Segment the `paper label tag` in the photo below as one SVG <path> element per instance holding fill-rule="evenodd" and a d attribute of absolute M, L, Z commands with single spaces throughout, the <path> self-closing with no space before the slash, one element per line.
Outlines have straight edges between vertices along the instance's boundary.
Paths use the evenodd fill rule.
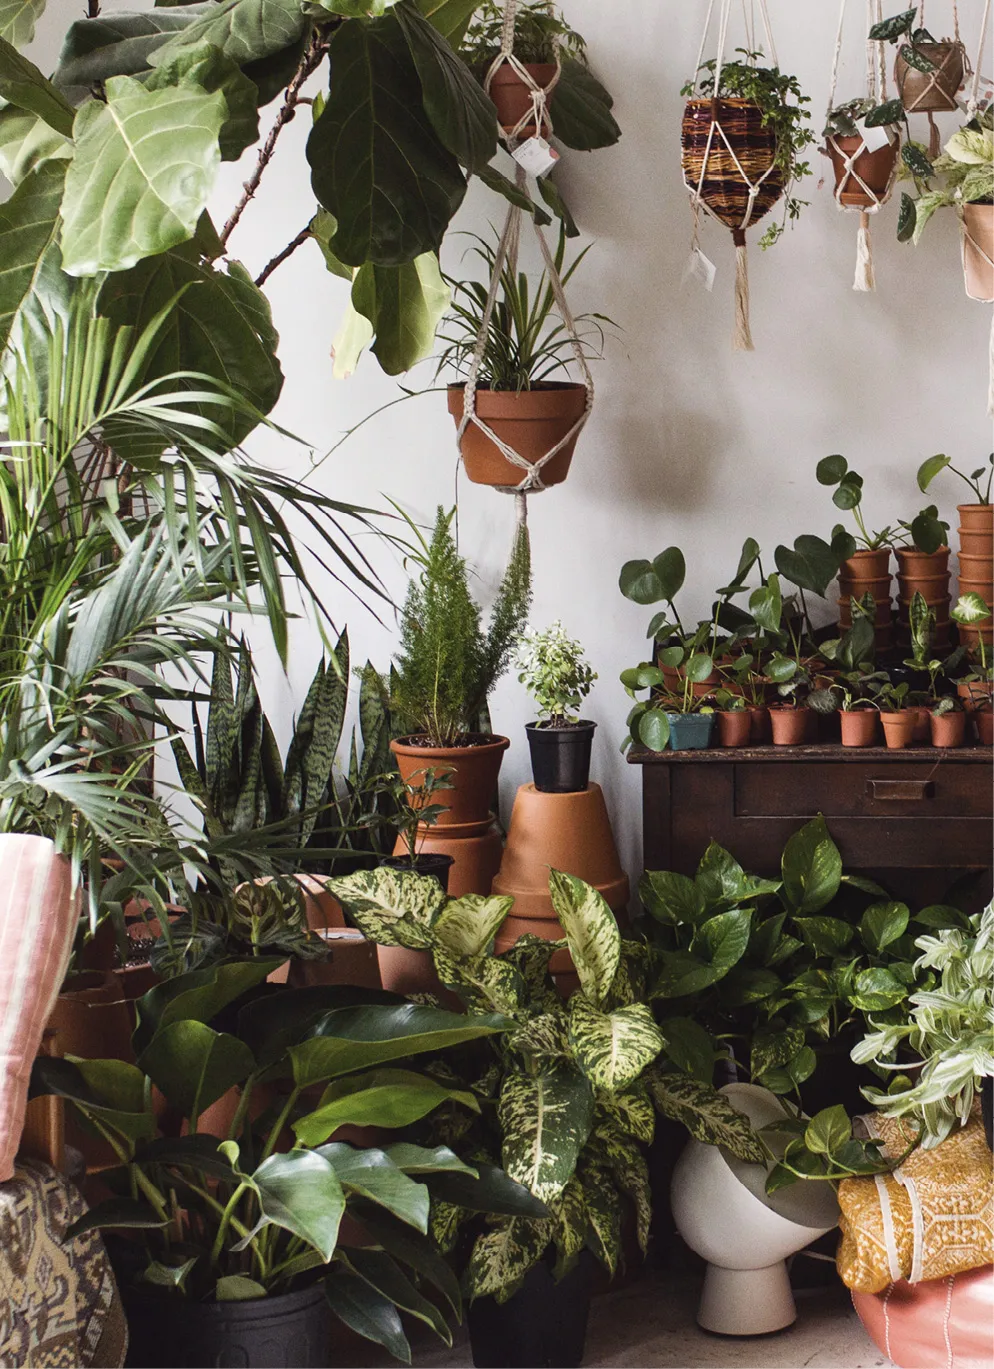
<path fill-rule="evenodd" d="M 559 153 L 541 136 L 533 136 L 514 149 L 511 154 L 515 161 L 525 169 L 529 174 L 540 177 L 549 172 L 559 160 Z"/>
<path fill-rule="evenodd" d="M 867 152 L 873 152 L 888 145 L 891 142 L 887 126 L 875 126 L 867 127 L 864 122 L 860 122 L 857 127 Z"/>
<path fill-rule="evenodd" d="M 712 291 L 717 268 L 696 245 L 691 251 L 683 279 L 695 279 L 706 291 Z"/>

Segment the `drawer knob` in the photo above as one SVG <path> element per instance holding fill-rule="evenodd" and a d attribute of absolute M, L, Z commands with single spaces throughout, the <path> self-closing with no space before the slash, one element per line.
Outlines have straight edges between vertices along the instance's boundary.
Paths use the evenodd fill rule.
<path fill-rule="evenodd" d="M 866 791 L 868 796 L 873 799 L 892 802 L 915 802 L 934 797 L 935 791 L 934 781 L 927 779 L 877 779 L 871 778 L 866 781 Z"/>

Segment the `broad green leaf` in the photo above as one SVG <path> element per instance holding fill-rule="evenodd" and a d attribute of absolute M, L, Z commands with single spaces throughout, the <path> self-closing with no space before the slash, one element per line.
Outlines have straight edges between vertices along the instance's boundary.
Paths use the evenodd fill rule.
<path fill-rule="evenodd" d="M 355 309 L 350 297 L 345 313 L 331 344 L 331 353 L 333 360 L 333 374 L 335 379 L 347 379 L 354 373 L 363 354 L 373 340 L 374 330 L 372 323 Z M 351 269 L 347 268 L 350 279 L 352 275 Z"/>
<path fill-rule="evenodd" d="M 183 1020 L 210 1021 L 224 1008 L 260 983 L 282 963 L 279 959 L 263 958 L 249 962 L 234 962 L 188 972 L 157 984 L 137 1002 L 138 1023 L 134 1037 L 134 1048 L 139 1053 L 146 1048 L 156 1032 L 173 1022 Z"/>
<path fill-rule="evenodd" d="M 726 911 L 742 903 L 776 893 L 781 887 L 779 881 L 763 879 L 747 874 L 730 853 L 715 842 L 711 842 L 700 860 L 694 881 L 703 894 L 709 912 Z"/>
<path fill-rule="evenodd" d="M 782 1067 L 795 1056 L 805 1043 L 804 1028 L 793 1026 L 779 1029 L 766 1028 L 756 1032 L 751 1043 L 749 1070 L 754 1078 L 767 1074 L 770 1070 Z"/>
<path fill-rule="evenodd" d="M 436 250 L 465 193 L 465 180 L 454 157 L 438 139 L 424 111 L 419 76 L 394 16 L 363 22 L 345 22 L 337 28 L 331 41 L 330 60 L 334 76 L 325 108 L 311 130 L 307 146 L 313 190 L 320 204 L 334 216 L 339 226 L 329 246 L 343 263 L 359 267 L 366 262 L 395 266 Z"/>
<path fill-rule="evenodd" d="M 499 1302 L 504 1302 L 519 1288 L 526 1274 L 541 1258 L 549 1242 L 552 1231 L 551 1222 L 522 1218 L 502 1218 L 475 1240 L 464 1278 L 465 1294 L 471 1298 L 492 1296 Z"/>
<path fill-rule="evenodd" d="M 551 108 L 555 136 L 568 147 L 578 150 L 590 150 L 612 146 L 621 137 L 621 131 L 611 112 L 613 102 L 611 97 L 585 64 L 569 57 L 562 57 L 560 78 L 555 90 Z"/>
<path fill-rule="evenodd" d="M 51 128 L 65 137 L 72 136 L 74 113 L 73 108 L 65 98 L 34 64 L 20 54 L 12 43 L 2 36 L 3 8 L 0 0 L 0 97 L 20 109 L 38 116 Z"/>
<path fill-rule="evenodd" d="M 554 1198 L 562 1191 L 575 1169 L 577 1161 L 591 1128 L 593 1116 L 593 1098 L 590 1085 L 583 1075 L 569 1065 L 550 1066 L 535 1076 L 512 1072 L 505 1077 L 498 1105 L 498 1117 L 503 1138 L 502 1163 L 507 1173 L 544 1201 Z"/>
<path fill-rule="evenodd" d="M 875 903 L 865 910 L 860 922 L 860 933 L 864 943 L 871 952 L 879 953 L 887 946 L 902 936 L 907 929 L 911 914 L 906 904 L 896 902 Z"/>
<path fill-rule="evenodd" d="M 245 1301 L 267 1296 L 268 1290 L 255 1280 L 243 1275 L 226 1275 L 217 1280 L 214 1290 L 214 1298 L 218 1301 Z"/>
<path fill-rule="evenodd" d="M 471 18 L 479 5 L 479 0 L 416 0 L 419 10 L 455 48 L 460 43 Z"/>
<path fill-rule="evenodd" d="M 558 1255 L 556 1270 L 567 1268 L 577 1257 L 585 1245 L 588 1227 L 588 1217 L 583 1184 L 574 1174 L 563 1191 L 550 1205 L 554 1233 L 553 1238 Z"/>
<path fill-rule="evenodd" d="M 317 1109 L 294 1122 L 293 1128 L 299 1143 L 306 1146 L 322 1145 L 338 1127 L 346 1125 L 363 1126 L 402 1127 L 420 1119 L 446 1101 L 458 1102 L 476 1112 L 480 1108 L 473 1094 L 445 1087 L 434 1080 L 410 1071 L 387 1069 L 344 1078 L 330 1085 L 324 1092 Z"/>
<path fill-rule="evenodd" d="M 557 184 L 547 176 L 538 178 L 537 187 L 540 195 L 556 217 L 560 220 L 567 238 L 574 238 L 579 236 L 579 229 L 568 206 L 565 201 Z"/>
<path fill-rule="evenodd" d="M 54 79 L 60 87 L 84 88 L 116 76 L 137 74 L 146 70 L 155 51 L 207 11 L 215 8 L 212 3 L 101 14 L 97 17 L 76 19 L 67 29 Z"/>
<path fill-rule="evenodd" d="M 804 1046 L 781 1068 L 771 1069 L 755 1080 L 779 1096 L 792 1093 L 815 1072 L 817 1064 L 817 1057 L 811 1047 Z"/>
<path fill-rule="evenodd" d="M 473 956 L 490 953 L 495 936 L 513 907 L 514 898 L 506 896 L 469 894 L 450 899 L 440 912 L 434 924 L 436 942 L 450 954 L 456 956 Z"/>
<path fill-rule="evenodd" d="M 369 940 L 385 945 L 398 945 L 413 949 L 427 949 L 434 943 L 432 927 L 447 899 L 436 879 L 386 867 L 380 867 L 329 881 L 327 890 L 339 901 L 349 921 L 355 924 Z"/>
<path fill-rule="evenodd" d="M 38 167 L 54 160 L 68 160 L 72 155 L 72 143 L 50 128 L 43 120 L 12 105 L 0 109 L 0 172 L 16 189 L 27 176 Z"/>
<path fill-rule="evenodd" d="M 456 56 L 449 44 L 415 6 L 405 2 L 396 6 L 394 16 L 404 35 L 421 82 L 424 110 L 442 144 L 471 172 L 489 164 L 497 152 L 497 118 L 495 108 L 465 63 Z"/>
<path fill-rule="evenodd" d="M 477 1162 L 478 1177 L 463 1173 L 437 1172 L 425 1172 L 425 1182 L 434 1198 L 470 1212 L 541 1218 L 549 1215 L 545 1204 L 526 1187 L 512 1178 L 502 1169 L 494 1165 Z M 391 1154 L 397 1147 L 389 1147 Z"/>
<path fill-rule="evenodd" d="M 432 353 L 437 326 L 450 304 L 451 293 L 441 274 L 437 254 L 427 251 L 411 261 L 389 266 L 366 263 L 356 271 L 351 294 L 351 307 L 371 325 L 374 337 L 371 349 L 386 374 L 395 375 L 407 370 Z M 336 363 L 340 362 L 341 345 L 335 344 Z M 354 356 L 350 360 L 354 370 Z"/>
<path fill-rule="evenodd" d="M 804 941 L 817 956 L 833 956 L 843 951 L 852 939 L 856 929 L 842 919 L 824 916 L 795 918 L 794 924 Z"/>
<path fill-rule="evenodd" d="M 696 925 L 704 916 L 706 911 L 704 893 L 694 880 L 682 874 L 666 871 L 645 871 L 639 886 L 639 896 L 644 907 L 657 921 L 670 925 Z"/>
<path fill-rule="evenodd" d="M 400 1309 L 416 1317 L 432 1328 L 447 1344 L 451 1344 L 452 1336 L 444 1319 L 436 1307 L 417 1290 L 391 1256 L 382 1251 L 353 1246 L 344 1260 L 346 1267 L 358 1275 L 377 1292 L 388 1298 Z"/>
<path fill-rule="evenodd" d="M 683 669 L 686 679 L 694 683 L 702 683 L 710 677 L 714 668 L 712 657 L 706 652 L 694 652 L 688 659 Z"/>
<path fill-rule="evenodd" d="M 640 716 L 638 724 L 638 735 L 641 742 L 652 751 L 664 751 L 669 742 L 671 731 L 669 718 L 664 710 L 660 708 L 650 708 Z"/>
<path fill-rule="evenodd" d="M 0 0 L 0 38 L 18 48 L 27 45 L 33 40 L 35 32 L 35 24 L 45 10 L 46 0 Z"/>
<path fill-rule="evenodd" d="M 181 50 L 206 42 L 220 49 L 240 66 L 265 60 L 293 47 L 310 27 L 299 0 L 223 0 L 220 4 L 206 4 L 192 23 L 155 50 L 151 58 L 153 66 L 169 62 Z M 286 75 L 287 82 L 292 74 L 292 67 Z M 293 68 L 297 63 L 297 56 L 293 55 Z"/>
<path fill-rule="evenodd" d="M 391 1256 L 413 1270 L 421 1279 L 430 1282 L 442 1295 L 456 1316 L 461 1316 L 462 1306 L 459 1285 L 452 1270 L 439 1251 L 432 1236 L 423 1236 L 382 1210 L 376 1212 L 367 1203 L 359 1213 L 353 1213 L 361 1223 L 363 1233 Z M 439 1211 L 439 1204 L 435 1204 L 435 1212 Z"/>
<path fill-rule="evenodd" d="M 222 93 L 206 94 L 187 86 L 148 91 L 132 77 L 120 76 L 106 81 L 106 103 L 90 101 L 77 113 L 75 124 L 76 153 L 66 174 L 62 237 L 63 265 L 69 275 L 84 276 L 130 268 L 144 257 L 152 256 L 191 238 L 209 197 L 220 160 L 218 137 L 228 110 Z"/>
<path fill-rule="evenodd" d="M 740 1159 L 761 1163 L 765 1161 L 766 1153 L 746 1117 L 735 1109 L 724 1095 L 688 1075 L 651 1070 L 648 1075 L 649 1088 L 657 1108 L 666 1116 L 681 1123 L 698 1140 L 704 1143 L 721 1146 Z"/>
<path fill-rule="evenodd" d="M 179 1109 L 184 1117 L 196 1118 L 231 1087 L 244 1081 L 255 1067 L 254 1057 L 246 1045 L 235 1036 L 217 1032 L 203 1023 L 193 1020 L 175 1021 L 158 1031 L 139 1058 L 140 1067 L 149 1076 L 171 1105 Z"/>
<path fill-rule="evenodd" d="M 71 1224 L 65 1232 L 65 1241 L 71 1241 L 90 1230 L 119 1229 L 157 1229 L 169 1225 L 170 1218 L 164 1220 L 144 1201 L 121 1197 L 115 1197 L 99 1202 Z"/>
<path fill-rule="evenodd" d="M 840 1104 L 818 1111 L 808 1124 L 805 1133 L 805 1143 L 808 1149 L 816 1154 L 824 1154 L 829 1155 L 851 1139 L 851 1123 L 844 1107 Z"/>
<path fill-rule="evenodd" d="M 842 870 L 841 855 L 831 838 L 823 817 L 820 815 L 792 834 L 785 846 L 782 857 L 783 893 L 789 908 L 796 913 L 815 913 L 825 907 L 837 894 L 841 880 Z"/>
<path fill-rule="evenodd" d="M 840 568 L 841 560 L 831 546 L 822 539 L 812 535 L 801 535 L 795 540 L 793 549 L 780 545 L 775 550 L 775 562 L 778 570 L 790 583 L 823 597 Z"/>
<path fill-rule="evenodd" d="M 508 202 L 530 214 L 537 225 L 548 226 L 553 220 L 537 205 L 533 199 L 512 180 L 492 165 L 479 167 L 475 173 L 481 182 L 490 189 L 504 197 Z"/>
<path fill-rule="evenodd" d="M 393 1301 L 378 1292 L 362 1279 L 336 1265 L 330 1272 L 325 1284 L 325 1295 L 333 1313 L 349 1328 L 365 1339 L 381 1344 L 398 1360 L 409 1365 L 411 1361 L 411 1350 L 405 1335 L 400 1315 Z"/>
<path fill-rule="evenodd" d="M 382 1005 L 359 1006 L 331 1012 L 316 1025 L 310 1038 L 290 1047 L 288 1052 L 297 1086 L 304 1087 L 394 1060 L 436 1050 L 501 1032 L 506 1025 L 503 1019 L 481 1015 L 467 1016 L 423 1005 L 406 1003 L 394 1006 Z"/>
<path fill-rule="evenodd" d="M 103 1106 L 114 1110 L 139 1113 L 146 1109 L 143 1073 L 135 1064 L 115 1059 L 77 1059 L 76 1064 L 82 1078 L 95 1099 Z"/>
<path fill-rule="evenodd" d="M 347 1202 L 333 1164 L 319 1152 L 308 1150 L 292 1150 L 286 1153 L 272 1155 L 261 1164 L 252 1176 L 258 1194 L 261 1211 L 268 1221 L 296 1235 L 318 1251 L 327 1263 L 335 1252 L 341 1218 Z"/>
<path fill-rule="evenodd" d="M 328 1160 L 345 1190 L 370 1200 L 421 1232 L 427 1232 L 430 1198 L 429 1191 L 424 1185 L 413 1180 L 383 1151 L 375 1148 L 358 1149 L 343 1142 L 333 1142 L 318 1149 L 316 1153 Z"/>
<path fill-rule="evenodd" d="M 38 320 L 66 314 L 73 283 L 62 272 L 59 250 L 56 242 L 59 210 L 64 183 L 65 163 L 49 162 L 29 173 L 6 202 L 0 206 L 0 234 L 5 245 L 3 270 L 0 274 L 0 349 L 11 348 L 31 356 L 33 326 Z"/>
<path fill-rule="evenodd" d="M 599 891 L 574 876 L 553 869 L 548 880 L 553 907 L 564 931 L 576 971 L 585 993 L 595 1005 L 603 1002 L 615 978 L 621 954 L 621 936 L 615 916 Z"/>
<path fill-rule="evenodd" d="M 665 1044 L 648 1005 L 638 1003 L 606 1013 L 592 1006 L 582 994 L 575 994 L 569 1002 L 569 1038 L 578 1065 L 594 1087 L 613 1092 L 628 1087 L 656 1057 Z"/>
<path fill-rule="evenodd" d="M 767 579 L 766 584 L 752 592 L 749 599 L 749 610 L 758 625 L 769 632 L 778 632 L 781 626 L 782 610 L 782 597 L 778 576 L 772 573 Z"/>
<path fill-rule="evenodd" d="M 652 563 L 644 559 L 628 561 L 623 565 L 619 577 L 619 587 L 623 595 L 634 602 L 643 605 L 650 605 L 660 601 L 664 597 L 661 583 Z"/>
<path fill-rule="evenodd" d="M 328 270 L 334 275 L 351 282 L 354 274 L 353 269 L 340 261 L 331 250 L 330 242 L 337 230 L 337 221 L 327 210 L 319 208 L 310 224 L 311 235 L 318 244 Z"/>
<path fill-rule="evenodd" d="M 186 85 L 198 86 L 208 93 L 221 91 L 228 111 L 218 137 L 222 160 L 237 160 L 246 149 L 259 139 L 258 88 L 241 70 L 238 65 L 219 48 L 204 43 L 183 49 L 154 69 L 144 84 L 147 91 Z"/>
<path fill-rule="evenodd" d="M 141 1076 L 135 1067 L 118 1061 L 87 1061 L 71 1058 L 38 1057 L 33 1066 L 31 1078 L 31 1096 L 51 1094 L 72 1100 L 84 1116 L 92 1114 L 103 1124 L 108 1125 L 131 1143 L 152 1138 L 157 1132 L 157 1121 L 149 1109 L 116 1106 L 113 1100 L 120 1096 L 119 1090 L 127 1090 L 126 1101 L 133 1102 L 134 1076 Z"/>
<path fill-rule="evenodd" d="M 698 1023 L 688 1017 L 674 1017 L 664 1020 L 659 1026 L 666 1054 L 680 1069 L 705 1083 L 710 1083 L 714 1074 L 715 1048 L 709 1033 Z"/>
<path fill-rule="evenodd" d="M 894 1006 L 903 1001 L 907 995 L 907 987 L 889 970 L 881 967 L 862 970 L 856 975 L 854 991 L 851 996 L 852 1003 L 863 1012 L 878 1012 Z"/>
<path fill-rule="evenodd" d="M 692 953 L 711 966 L 717 978 L 723 976 L 739 961 L 747 949 L 751 927 L 752 912 L 747 909 L 734 909 L 710 918 L 700 924 L 691 944 Z"/>
<path fill-rule="evenodd" d="M 845 476 L 849 470 L 847 458 L 840 454 L 834 454 L 821 459 L 816 465 L 816 478 L 819 484 L 830 486 L 837 485 Z"/>
<path fill-rule="evenodd" d="M 336 15 L 347 18 L 363 18 L 380 17 L 399 0 L 305 0 L 311 11 L 316 17 L 322 14 Z"/>
<path fill-rule="evenodd" d="M 397 1142 L 384 1147 L 384 1152 L 395 1166 L 407 1174 L 459 1173 L 466 1174 L 475 1179 L 478 1175 L 478 1171 L 465 1163 L 450 1149 L 443 1145 L 430 1148 L 417 1145 L 407 1142 Z"/>

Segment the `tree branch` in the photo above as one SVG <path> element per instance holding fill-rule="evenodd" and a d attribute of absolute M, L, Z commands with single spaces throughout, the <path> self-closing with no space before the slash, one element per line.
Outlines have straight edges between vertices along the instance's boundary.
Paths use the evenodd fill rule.
<path fill-rule="evenodd" d="M 268 262 L 254 282 L 257 287 L 261 287 L 280 264 L 291 256 L 301 244 L 311 236 L 310 225 L 308 224 L 296 235 L 286 247 Z"/>
<path fill-rule="evenodd" d="M 280 134 L 285 126 L 294 118 L 297 104 L 301 101 L 301 90 L 305 82 L 321 63 L 328 49 L 329 41 L 322 33 L 315 33 L 311 38 L 295 73 L 286 90 L 282 106 L 259 152 L 254 173 L 244 184 L 243 193 L 219 235 L 223 248 L 250 201 L 258 189 L 262 176 L 272 157 Z"/>

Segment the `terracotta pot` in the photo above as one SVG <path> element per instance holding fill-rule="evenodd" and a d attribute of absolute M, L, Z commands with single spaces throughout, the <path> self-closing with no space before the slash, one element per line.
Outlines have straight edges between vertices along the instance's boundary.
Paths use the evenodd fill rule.
<path fill-rule="evenodd" d="M 964 709 L 969 713 L 979 711 L 982 705 L 986 706 L 986 701 L 990 701 L 994 695 L 994 683 L 981 681 L 972 681 L 957 683 L 957 693 L 963 704 Z"/>
<path fill-rule="evenodd" d="M 497 111 L 497 117 L 505 133 L 511 133 L 523 117 L 533 109 L 531 89 L 509 62 L 503 62 L 491 78 L 488 94 Z M 556 76 L 556 63 L 521 63 L 535 84 L 545 90 Z M 536 135 L 535 121 L 531 120 L 514 135 L 521 141 Z M 554 88 L 546 93 L 546 107 L 551 109 L 555 94 Z"/>
<path fill-rule="evenodd" d="M 454 898 L 470 893 L 489 894 L 494 876 L 500 867 L 503 844 L 501 832 L 492 816 L 488 814 L 486 822 L 432 827 L 419 838 L 419 846 L 422 853 L 448 855 L 454 861 L 449 871 L 448 892 Z M 401 855 L 406 852 L 406 844 L 398 837 L 393 854 Z"/>
<path fill-rule="evenodd" d="M 994 580 L 994 554 L 975 554 L 960 551 L 959 560 L 959 571 L 958 578 L 961 592 L 963 583 L 991 585 Z"/>
<path fill-rule="evenodd" d="M 989 540 L 994 534 L 994 504 L 988 503 L 967 503 L 956 506 L 960 518 L 959 529 L 960 533 L 971 531 L 983 533 Z"/>
<path fill-rule="evenodd" d="M 994 259 L 994 204 L 975 202 L 963 204 L 963 258 L 964 282 L 967 295 L 973 299 L 988 303 L 994 300 L 994 268 L 991 264 Z"/>
<path fill-rule="evenodd" d="M 384 989 L 408 997 L 418 994 L 431 994 L 439 998 L 444 1006 L 454 1011 L 462 1011 L 463 1004 L 456 994 L 444 987 L 436 972 L 431 952 L 424 950 L 412 950 L 402 947 L 378 945 L 376 949 L 381 983 Z"/>
<path fill-rule="evenodd" d="M 130 1043 L 131 1023 L 123 989 L 111 971 L 86 971 L 65 981 L 47 1025 L 57 1033 L 59 1055 L 75 1055 L 91 1059 L 117 1059 L 131 1062 L 134 1058 Z"/>
<path fill-rule="evenodd" d="M 772 740 L 771 713 L 769 708 L 765 706 L 749 706 L 748 711 L 751 723 L 751 744 L 756 745 L 769 744 Z"/>
<path fill-rule="evenodd" d="M 898 579 L 928 580 L 948 573 L 950 550 L 949 546 L 943 546 L 931 554 L 916 548 L 896 548 L 895 553 L 898 563 Z"/>
<path fill-rule="evenodd" d="M 990 526 L 961 526 L 958 530 L 958 537 L 960 553 L 965 553 L 969 555 L 990 556 L 994 550 L 994 536 Z M 992 506 L 964 506 L 979 509 Z"/>
<path fill-rule="evenodd" d="M 770 711 L 773 745 L 790 746 L 803 744 L 807 740 L 809 710 L 802 708 L 773 707 Z"/>
<path fill-rule="evenodd" d="M 847 172 L 847 163 L 863 144 L 863 138 L 858 134 L 854 136 L 835 135 L 826 146 L 833 165 L 837 199 L 842 205 L 867 208 L 882 201 L 887 192 L 898 156 L 899 140 L 891 140 L 888 144 L 873 151 L 863 150 L 852 160 L 852 169 Z"/>
<path fill-rule="evenodd" d="M 916 723 L 916 717 L 910 709 L 894 713 L 881 712 L 880 717 L 884 730 L 885 741 L 888 748 L 895 749 L 902 749 L 912 744 L 913 735 Z"/>
<path fill-rule="evenodd" d="M 891 547 L 883 547 L 874 549 L 859 549 L 842 564 L 839 576 L 840 580 L 851 581 L 874 580 L 886 577 L 889 582 L 891 571 Z"/>
<path fill-rule="evenodd" d="M 930 741 L 930 710 L 926 705 L 908 705 L 904 711 L 915 719 L 912 731 L 912 745 L 927 745 Z"/>
<path fill-rule="evenodd" d="M 978 739 L 981 745 L 990 746 L 994 745 L 994 711 L 989 708 L 974 712 L 972 716 L 976 728 Z"/>
<path fill-rule="evenodd" d="M 898 92 L 907 113 L 921 113 L 956 110 L 956 94 L 963 85 L 966 57 L 962 43 L 952 40 L 944 40 L 934 43 L 918 43 L 915 48 L 934 64 L 931 72 L 922 72 L 908 65 L 899 52 L 895 60 L 894 77 Z"/>
<path fill-rule="evenodd" d="M 496 950 L 501 953 L 528 932 L 554 941 L 563 935 L 549 894 L 548 883 L 550 867 L 577 876 L 599 890 L 615 913 L 626 908 L 630 888 L 618 856 L 601 787 L 593 781 L 585 792 L 559 794 L 538 792 L 532 783 L 520 787 L 515 798 L 503 858 L 492 888 L 493 893 L 515 897 L 514 908 L 497 935 Z M 553 973 L 569 971 L 573 966 L 567 951 L 556 952 L 549 967 Z"/>
<path fill-rule="evenodd" d="M 396 759 L 401 776 L 407 783 L 418 784 L 418 772 L 430 768 L 451 770 L 450 787 L 436 789 L 431 802 L 447 806 L 430 832 L 445 828 L 478 825 L 481 830 L 491 825 L 490 804 L 497 790 L 498 779 L 504 751 L 510 746 L 509 738 L 495 736 L 488 740 L 466 746 L 436 747 L 418 745 L 413 737 L 390 741 L 390 748 Z"/>
<path fill-rule="evenodd" d="M 476 414 L 510 448 L 531 464 L 537 462 L 562 441 L 582 416 L 587 405 L 587 393 L 583 385 L 561 382 L 545 382 L 539 387 L 519 392 L 477 388 L 475 402 Z M 502 488 L 513 488 L 520 484 L 528 472 L 507 460 L 488 434 L 471 422 L 463 434 L 460 449 L 467 476 L 471 482 Z M 566 479 L 579 433 L 577 430 L 541 470 L 541 479 L 544 486 L 556 485 Z M 464 412 L 464 384 L 448 386 L 448 408 L 458 427 Z"/>
<path fill-rule="evenodd" d="M 752 717 L 747 709 L 737 711 L 719 711 L 717 714 L 719 745 L 723 747 L 741 747 L 750 745 L 752 737 Z"/>
<path fill-rule="evenodd" d="M 931 743 L 937 747 L 950 748 L 964 746 L 966 736 L 967 714 L 957 711 L 940 715 L 930 714 Z"/>
<path fill-rule="evenodd" d="M 294 958 L 289 961 L 286 982 L 292 988 L 320 985 L 351 985 L 366 988 L 382 988 L 376 945 L 367 941 L 357 929 L 329 926 L 321 930 L 332 953 L 329 959 L 317 960 L 303 960 Z"/>
<path fill-rule="evenodd" d="M 877 713 L 875 709 L 861 709 L 850 711 L 841 711 L 840 716 L 841 744 L 846 747 L 868 747 L 874 745 L 877 735 Z"/>
<path fill-rule="evenodd" d="M 685 681 L 685 675 L 682 668 L 663 665 L 660 668 L 664 677 L 665 688 L 671 693 L 677 695 L 682 695 Z M 703 698 L 712 693 L 721 683 L 721 677 L 717 671 L 712 671 L 704 681 L 691 683 L 691 696 L 699 698 Z M 727 686 L 730 692 L 737 692 L 732 686 Z"/>

